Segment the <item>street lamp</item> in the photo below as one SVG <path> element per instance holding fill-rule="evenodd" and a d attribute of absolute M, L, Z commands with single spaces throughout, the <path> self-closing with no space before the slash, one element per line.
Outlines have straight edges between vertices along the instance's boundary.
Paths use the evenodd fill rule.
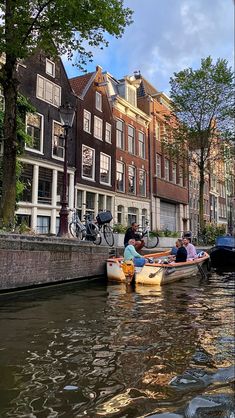
<path fill-rule="evenodd" d="M 67 153 L 68 143 L 67 145 L 68 139 L 68 129 L 72 127 L 75 113 L 74 108 L 70 104 L 66 104 L 59 107 L 59 111 L 61 122 L 63 126 L 64 130 L 64 156 L 63 179 L 63 185 L 62 194 L 61 209 L 59 215 L 60 215 L 59 228 L 58 236 L 63 237 L 69 237 L 68 224 L 68 209 L 67 190 L 68 186 L 67 181 L 67 170 L 68 160 Z"/>

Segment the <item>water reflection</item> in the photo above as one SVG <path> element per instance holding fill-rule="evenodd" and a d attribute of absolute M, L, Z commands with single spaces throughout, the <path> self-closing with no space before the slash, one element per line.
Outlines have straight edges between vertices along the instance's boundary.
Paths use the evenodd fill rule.
<path fill-rule="evenodd" d="M 160 288 L 139 286 L 135 288 L 121 284 L 108 284 L 100 282 L 69 285 L 0 297 L 0 330 L 1 334 L 0 351 L 0 417 L 66 417 L 130 417 L 159 416 L 164 413 L 196 417 L 200 406 L 206 410 L 213 402 L 226 411 L 233 411 L 232 393 L 234 342 L 233 338 L 234 310 L 233 305 L 234 275 L 220 276 L 213 275 L 208 282 L 195 278 Z"/>

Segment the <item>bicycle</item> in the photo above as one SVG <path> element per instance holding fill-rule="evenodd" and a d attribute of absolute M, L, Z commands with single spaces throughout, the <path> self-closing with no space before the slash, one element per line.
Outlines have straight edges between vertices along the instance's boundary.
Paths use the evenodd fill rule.
<path fill-rule="evenodd" d="M 108 224 L 110 223 L 112 219 L 112 215 L 110 211 L 100 211 L 96 217 L 98 229 L 99 229 L 100 233 L 102 233 L 107 244 L 111 247 L 113 247 L 114 243 L 114 236 L 112 227 Z"/>
<path fill-rule="evenodd" d="M 72 219 L 70 223 L 69 224 L 69 230 L 72 236 L 81 240 L 86 240 L 91 241 L 95 244 L 100 246 L 102 239 L 100 232 L 100 230 L 94 221 L 92 220 L 90 215 L 85 215 L 84 218 L 84 223 L 81 221 L 76 210 L 76 209 L 72 211 Z"/>
<path fill-rule="evenodd" d="M 146 222 L 146 226 L 141 228 L 140 233 L 140 238 L 144 240 L 144 246 L 147 248 L 152 248 L 156 247 L 159 243 L 159 236 L 154 232 L 150 230 L 149 222 L 147 220 Z"/>

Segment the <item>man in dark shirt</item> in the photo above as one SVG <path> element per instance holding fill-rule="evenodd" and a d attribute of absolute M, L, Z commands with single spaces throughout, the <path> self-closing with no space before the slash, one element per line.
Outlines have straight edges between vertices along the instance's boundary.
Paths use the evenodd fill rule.
<path fill-rule="evenodd" d="M 183 240 L 182 239 L 178 239 L 177 241 L 177 245 L 178 249 L 176 255 L 175 262 L 185 262 L 187 259 L 187 251 L 183 244 Z"/>
<path fill-rule="evenodd" d="M 134 248 L 135 246 L 136 251 L 138 251 L 142 249 L 144 245 L 144 241 L 141 237 L 140 239 L 140 234 L 138 233 L 138 229 L 139 225 L 135 222 L 132 222 L 131 227 L 128 228 L 125 234 L 124 240 L 124 244 L 125 248 L 128 244 L 128 242 L 130 239 L 134 239 L 135 241 Z"/>

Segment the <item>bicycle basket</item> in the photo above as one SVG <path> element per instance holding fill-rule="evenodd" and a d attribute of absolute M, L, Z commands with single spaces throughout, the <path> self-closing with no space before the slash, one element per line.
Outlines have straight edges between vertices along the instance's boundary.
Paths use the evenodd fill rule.
<path fill-rule="evenodd" d="M 106 223 L 110 223 L 113 218 L 111 212 L 109 211 L 102 211 L 101 213 L 100 211 L 96 217 L 96 219 L 99 225 L 102 225 Z"/>

